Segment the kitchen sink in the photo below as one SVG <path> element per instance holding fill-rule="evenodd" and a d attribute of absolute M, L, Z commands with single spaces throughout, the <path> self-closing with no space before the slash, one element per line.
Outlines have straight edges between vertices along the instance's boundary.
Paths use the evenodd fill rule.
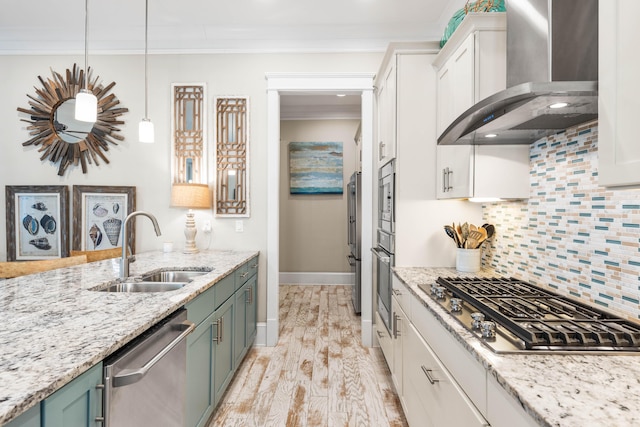
<path fill-rule="evenodd" d="M 209 273 L 209 271 L 178 270 L 164 270 L 166 271 L 161 271 L 144 275 L 142 277 L 142 282 L 190 282 L 196 277 Z"/>
<path fill-rule="evenodd" d="M 163 292 L 173 291 L 184 287 L 196 277 L 209 273 L 212 269 L 206 271 L 198 270 L 191 270 L 171 269 L 169 270 L 159 271 L 142 275 L 140 278 L 130 278 L 123 282 L 111 284 L 107 286 L 103 285 L 90 289 L 94 291 L 107 292 L 132 293 Z"/>
<path fill-rule="evenodd" d="M 117 283 L 101 289 L 95 289 L 102 292 L 117 292 L 132 293 L 136 292 L 140 293 L 147 292 L 164 292 L 176 290 L 183 287 L 188 283 L 184 282 L 146 282 L 143 281 L 139 282 L 129 282 Z"/>

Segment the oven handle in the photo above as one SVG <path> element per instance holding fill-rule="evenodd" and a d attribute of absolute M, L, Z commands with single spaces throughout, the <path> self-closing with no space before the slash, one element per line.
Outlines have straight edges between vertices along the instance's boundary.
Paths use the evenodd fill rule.
<path fill-rule="evenodd" d="M 388 253 L 382 249 L 376 248 L 371 248 L 372 251 L 375 256 L 382 262 L 388 264 L 391 262 L 390 257 Z"/>
<path fill-rule="evenodd" d="M 158 353 L 148 362 L 144 366 L 139 369 L 124 369 L 120 374 L 113 377 L 113 387 L 118 387 L 130 385 L 139 381 L 146 375 L 153 366 L 157 363 L 169 352 L 192 332 L 195 328 L 195 323 L 185 320 L 180 325 L 183 332 L 179 335 Z"/>

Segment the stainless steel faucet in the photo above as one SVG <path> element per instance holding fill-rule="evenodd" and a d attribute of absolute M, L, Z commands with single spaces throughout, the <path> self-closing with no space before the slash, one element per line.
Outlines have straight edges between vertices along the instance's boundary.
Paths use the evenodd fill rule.
<path fill-rule="evenodd" d="M 129 266 L 130 262 L 134 262 L 135 258 L 132 254 L 131 258 L 127 256 L 127 225 L 130 219 L 136 216 L 141 215 L 148 217 L 152 222 L 157 236 L 161 236 L 161 231 L 155 216 L 150 213 L 143 211 L 135 211 L 128 215 L 123 222 L 122 227 L 122 257 L 120 265 L 120 278 L 123 279 L 127 278 L 129 275 Z"/>

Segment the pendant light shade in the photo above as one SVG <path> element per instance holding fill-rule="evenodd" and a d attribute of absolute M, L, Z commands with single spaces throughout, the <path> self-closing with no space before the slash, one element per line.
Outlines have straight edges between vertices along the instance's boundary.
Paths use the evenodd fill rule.
<path fill-rule="evenodd" d="M 84 87 L 80 92 L 76 94 L 75 109 L 75 119 L 79 121 L 88 122 L 96 122 L 97 118 L 97 98 L 88 88 L 88 0 L 85 0 L 85 34 L 84 43 L 85 51 L 84 55 L 85 59 L 84 78 Z"/>
<path fill-rule="evenodd" d="M 75 119 L 79 121 L 88 122 L 96 122 L 97 118 L 97 99 L 95 95 L 89 91 L 85 89 L 76 94 L 75 107 Z"/>
<path fill-rule="evenodd" d="M 139 124 L 139 141 L 142 143 L 154 143 L 155 136 L 154 135 L 154 125 L 148 117 L 148 66 L 148 0 L 145 0 L 145 41 L 144 64 L 145 80 L 144 97 L 145 106 L 144 117 Z"/>
<path fill-rule="evenodd" d="M 142 143 L 154 143 L 154 126 L 150 119 L 144 118 L 139 124 L 139 141 Z"/>

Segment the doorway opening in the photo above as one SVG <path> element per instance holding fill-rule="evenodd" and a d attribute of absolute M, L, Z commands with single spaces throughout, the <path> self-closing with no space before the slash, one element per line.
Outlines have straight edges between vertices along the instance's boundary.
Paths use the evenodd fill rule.
<path fill-rule="evenodd" d="M 366 347 L 373 344 L 372 298 L 373 293 L 372 286 L 371 251 L 373 236 L 372 212 L 373 208 L 372 196 L 373 183 L 373 73 L 308 74 L 290 73 L 268 73 L 266 77 L 267 81 L 267 128 L 268 158 L 267 243 L 267 310 L 266 345 L 273 346 L 277 344 L 279 331 L 279 312 L 280 240 L 280 173 L 282 165 L 280 159 L 281 141 L 280 143 L 281 97 L 289 95 L 350 93 L 361 95 L 362 178 L 363 185 L 362 262 L 362 342 Z"/>

